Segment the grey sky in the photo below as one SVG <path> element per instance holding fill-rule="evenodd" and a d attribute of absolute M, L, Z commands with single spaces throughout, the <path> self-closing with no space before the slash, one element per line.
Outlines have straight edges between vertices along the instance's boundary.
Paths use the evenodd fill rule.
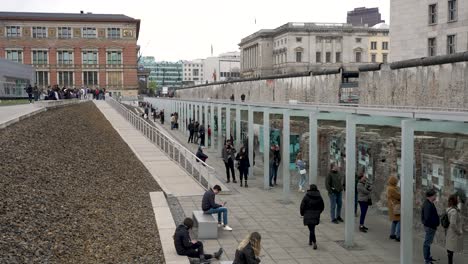
<path fill-rule="evenodd" d="M 371 7 L 379 7 L 383 19 L 389 22 L 389 10 L 390 0 L 291 0 L 287 1 L 259 0 L 238 0 L 234 1 L 216 0 L 81 0 L 0 0 L 1 11 L 57 12 L 77 13 L 81 10 L 96 13 L 118 13 L 141 19 L 141 29 L 138 43 L 142 48 L 143 56 L 155 56 L 157 60 L 166 60 L 173 61 L 181 59 L 188 60 L 210 56 L 212 44 L 216 55 L 223 52 L 238 50 L 238 44 L 242 38 L 263 28 L 274 28 L 289 22 L 333 22 L 342 23 L 346 22 L 346 12 L 360 6 Z"/>

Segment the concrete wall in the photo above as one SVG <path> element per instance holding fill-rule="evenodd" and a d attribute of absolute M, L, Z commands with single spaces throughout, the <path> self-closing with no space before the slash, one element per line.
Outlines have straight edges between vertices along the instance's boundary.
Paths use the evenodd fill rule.
<path fill-rule="evenodd" d="M 289 100 L 296 100 L 304 102 L 338 103 L 338 94 L 341 81 L 341 74 L 309 76 L 284 78 L 267 80 L 259 80 L 208 85 L 199 87 L 177 90 L 176 97 L 184 99 L 196 98 L 197 99 L 223 99 L 228 100 L 233 93 L 236 100 L 239 101 L 242 94 L 246 94 L 246 102 L 285 102 Z"/>
<path fill-rule="evenodd" d="M 429 66 L 415 67 L 393 70 L 387 65 L 383 65 L 381 71 L 361 72 L 359 77 L 360 97 L 360 104 L 377 105 L 386 105 L 432 107 L 463 108 L 468 108 L 468 62 L 461 62 L 457 63 L 453 63 Z"/>

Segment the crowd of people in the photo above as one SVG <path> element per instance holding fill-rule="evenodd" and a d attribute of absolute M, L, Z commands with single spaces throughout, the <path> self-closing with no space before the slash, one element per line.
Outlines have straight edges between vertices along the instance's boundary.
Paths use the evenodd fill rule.
<path fill-rule="evenodd" d="M 24 89 L 28 95 L 28 99 L 31 104 L 33 101 L 46 100 L 54 100 L 75 99 L 79 99 L 83 100 L 91 97 L 96 100 L 105 100 L 106 88 L 90 88 L 86 87 L 76 88 L 68 87 L 64 86 L 61 88 L 57 85 L 50 86 L 46 89 L 41 88 L 36 85 L 33 86 L 30 84 Z"/>

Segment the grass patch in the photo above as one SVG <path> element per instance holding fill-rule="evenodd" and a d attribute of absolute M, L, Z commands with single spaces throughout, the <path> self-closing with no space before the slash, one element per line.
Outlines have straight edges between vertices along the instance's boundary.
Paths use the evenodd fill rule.
<path fill-rule="evenodd" d="M 29 100 L 27 99 L 9 99 L 5 100 L 1 99 L 0 102 L 0 106 L 7 106 L 12 105 L 25 104 L 29 103 Z"/>

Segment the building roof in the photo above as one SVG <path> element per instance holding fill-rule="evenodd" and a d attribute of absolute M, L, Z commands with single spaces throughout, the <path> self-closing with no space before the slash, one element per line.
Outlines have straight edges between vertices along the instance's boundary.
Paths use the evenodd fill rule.
<path fill-rule="evenodd" d="M 136 36 L 139 37 L 140 20 L 121 14 L 96 14 L 88 12 L 88 13 L 47 13 L 25 12 L 0 12 L 0 21 L 4 20 L 17 21 L 56 21 L 79 22 L 119 22 L 136 23 L 137 27 L 137 32 Z"/>

